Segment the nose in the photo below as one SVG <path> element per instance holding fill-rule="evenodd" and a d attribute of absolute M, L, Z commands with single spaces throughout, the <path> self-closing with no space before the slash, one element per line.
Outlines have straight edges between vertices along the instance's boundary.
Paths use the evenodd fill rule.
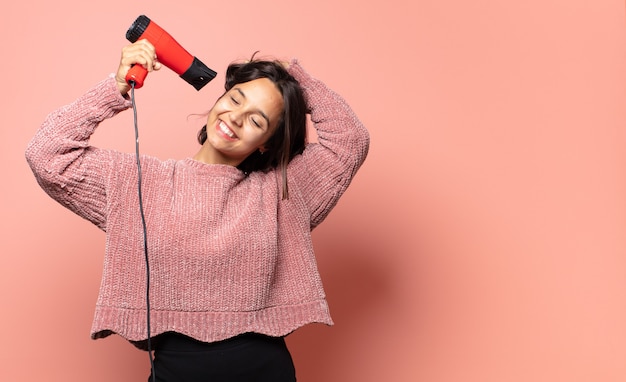
<path fill-rule="evenodd" d="M 241 126 L 242 124 L 243 113 L 237 110 L 236 110 L 229 112 L 229 118 L 232 123 L 238 126 Z"/>

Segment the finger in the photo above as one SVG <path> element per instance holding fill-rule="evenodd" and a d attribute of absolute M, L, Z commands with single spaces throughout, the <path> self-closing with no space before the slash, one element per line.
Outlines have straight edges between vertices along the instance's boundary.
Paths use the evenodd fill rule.
<path fill-rule="evenodd" d="M 139 41 L 124 48 L 122 56 L 122 65 L 129 67 L 135 64 L 139 64 L 145 67 L 149 72 L 153 69 L 157 61 L 156 52 L 153 45 L 146 40 L 139 40 Z"/>

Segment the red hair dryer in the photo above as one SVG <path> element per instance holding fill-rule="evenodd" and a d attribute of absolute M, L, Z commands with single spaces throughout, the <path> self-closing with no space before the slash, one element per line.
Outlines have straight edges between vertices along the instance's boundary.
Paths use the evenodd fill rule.
<path fill-rule="evenodd" d="M 144 15 L 140 15 L 134 22 L 128 30 L 125 37 L 132 43 L 144 38 L 154 45 L 159 62 L 176 72 L 180 77 L 199 90 L 216 76 L 216 72 L 212 70 L 178 44 L 173 37 Z M 141 65 L 134 65 L 128 72 L 125 79 L 129 84 L 133 83 L 137 89 L 143 86 L 143 83 L 148 73 L 146 69 Z"/>

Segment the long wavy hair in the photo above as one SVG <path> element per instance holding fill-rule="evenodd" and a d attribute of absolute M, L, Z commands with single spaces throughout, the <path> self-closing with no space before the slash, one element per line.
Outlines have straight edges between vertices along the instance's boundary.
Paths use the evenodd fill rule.
<path fill-rule="evenodd" d="M 282 177 L 283 199 L 288 199 L 287 165 L 295 156 L 303 152 L 306 142 L 306 122 L 307 106 L 303 91 L 299 83 L 285 68 L 279 61 L 253 60 L 245 63 L 234 63 L 228 66 L 226 73 L 225 88 L 225 93 L 236 85 L 261 78 L 267 78 L 273 82 L 283 97 L 283 112 L 276 129 L 265 145 L 267 150 L 262 153 L 258 151 L 253 152 L 237 166 L 241 170 L 246 174 L 256 171 L 269 171 L 275 169 L 280 170 Z M 206 125 L 199 132 L 197 137 L 200 144 L 204 144 L 207 138 Z"/>

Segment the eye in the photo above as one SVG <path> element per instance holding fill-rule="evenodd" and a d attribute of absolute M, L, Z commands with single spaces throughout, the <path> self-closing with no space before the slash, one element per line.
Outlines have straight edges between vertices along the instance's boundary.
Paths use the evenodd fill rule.
<path fill-rule="evenodd" d="M 261 122 L 260 124 L 257 120 L 258 119 L 252 118 L 251 118 L 252 122 L 256 127 L 261 128 L 262 128 Z"/>
<path fill-rule="evenodd" d="M 230 96 L 230 99 L 233 104 L 238 105 L 241 103 L 233 96 Z"/>

